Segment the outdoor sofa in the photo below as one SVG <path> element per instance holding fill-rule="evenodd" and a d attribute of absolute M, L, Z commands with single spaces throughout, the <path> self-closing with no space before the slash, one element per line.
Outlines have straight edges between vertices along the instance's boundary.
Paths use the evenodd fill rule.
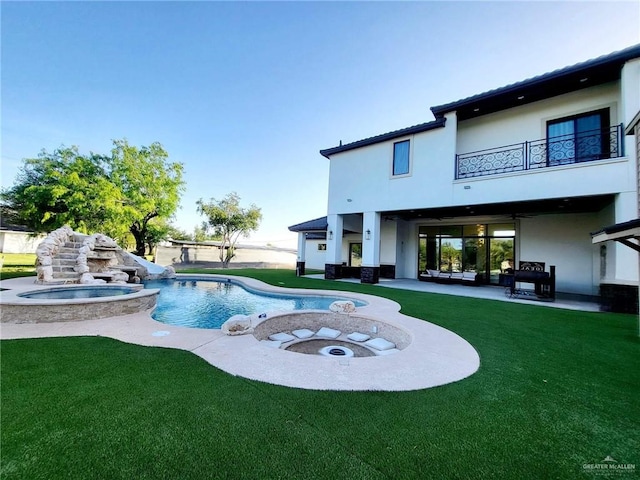
<path fill-rule="evenodd" d="M 476 277 L 477 276 L 476 272 L 444 272 L 436 270 L 431 270 L 429 269 L 420 274 L 419 279 L 422 281 L 432 281 L 440 283 L 474 285 L 478 285 Z"/>

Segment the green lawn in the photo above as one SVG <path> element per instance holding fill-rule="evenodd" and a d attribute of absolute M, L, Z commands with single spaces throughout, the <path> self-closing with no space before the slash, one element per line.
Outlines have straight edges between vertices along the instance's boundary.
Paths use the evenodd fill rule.
<path fill-rule="evenodd" d="M 36 254 L 6 254 L 1 254 L 2 258 L 2 265 L 0 268 L 0 279 L 12 278 L 22 276 L 26 276 L 35 275 L 35 268 Z"/>
<path fill-rule="evenodd" d="M 449 328 L 469 341 L 479 352 L 482 366 L 476 374 L 458 383 L 414 392 L 318 392 L 281 387 L 230 376 L 187 352 L 131 345 L 105 338 L 66 338 L 1 341 L 1 479 L 90 479 L 203 479 L 550 479 L 603 478 L 584 471 L 583 464 L 600 464 L 606 456 L 640 469 L 640 342 L 636 334 L 636 315 L 575 312 L 550 308 L 300 278 L 286 270 L 226 270 L 228 274 L 248 275 L 281 286 L 349 290 L 380 295 L 401 303 L 403 312 Z M 623 474 L 618 471 L 605 478 L 640 479 L 640 471 Z"/>

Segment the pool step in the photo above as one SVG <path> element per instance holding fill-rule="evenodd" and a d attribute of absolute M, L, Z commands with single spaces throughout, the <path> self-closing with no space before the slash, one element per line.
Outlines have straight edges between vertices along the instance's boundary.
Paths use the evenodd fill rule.
<path fill-rule="evenodd" d="M 57 253 L 52 260 L 52 270 L 53 282 L 70 283 L 75 283 L 80 279 L 80 274 L 75 271 L 76 261 L 79 254 L 79 249 L 83 244 L 79 242 L 66 242 L 64 246 L 60 247 Z"/>
<path fill-rule="evenodd" d="M 52 260 L 52 272 L 53 282 L 70 283 L 74 283 L 78 282 L 81 276 L 75 269 L 77 265 L 77 259 L 79 255 L 79 250 L 84 244 L 80 242 L 67 242 L 59 248 L 57 253 Z M 115 249 L 107 248 L 100 248 L 93 251 L 88 252 L 87 259 L 93 262 L 100 262 L 100 264 L 105 264 L 116 258 L 115 253 Z M 113 279 L 113 273 L 95 273 L 93 278 L 102 278 L 108 281 Z"/>
<path fill-rule="evenodd" d="M 55 267 L 67 267 L 71 268 L 75 267 L 76 263 L 76 258 L 61 258 L 58 256 L 52 259 L 52 266 Z"/>
<path fill-rule="evenodd" d="M 56 264 L 54 260 L 54 263 L 52 263 L 52 267 L 54 271 L 74 271 L 75 266 L 75 262 L 74 264 Z"/>
<path fill-rule="evenodd" d="M 54 280 L 71 280 L 71 279 L 75 280 L 79 279 L 80 275 L 76 272 L 61 271 L 57 271 L 53 270 L 53 276 Z"/>

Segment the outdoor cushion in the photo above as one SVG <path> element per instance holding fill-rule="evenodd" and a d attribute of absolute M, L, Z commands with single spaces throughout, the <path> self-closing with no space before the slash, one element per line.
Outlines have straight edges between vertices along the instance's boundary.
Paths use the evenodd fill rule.
<path fill-rule="evenodd" d="M 292 331 L 293 335 L 300 339 L 304 339 L 309 338 L 314 335 L 314 331 L 307 329 L 301 329 Z"/>
<path fill-rule="evenodd" d="M 363 342 L 369 339 L 371 337 L 370 336 L 363 333 L 358 332 L 354 332 L 348 335 L 347 334 L 347 338 L 353 341 L 359 342 Z"/>
<path fill-rule="evenodd" d="M 322 327 L 317 333 L 316 331 L 316 336 L 326 338 L 336 339 L 341 333 L 340 331 L 326 327 Z"/>
<path fill-rule="evenodd" d="M 283 332 L 279 333 L 273 334 L 269 336 L 269 339 L 273 341 L 288 342 L 294 340 L 295 338 L 294 336 Z"/>
<path fill-rule="evenodd" d="M 476 274 L 475 272 L 463 272 L 462 279 L 467 281 L 471 281 L 475 282 Z"/>
<path fill-rule="evenodd" d="M 396 347 L 395 344 L 383 338 L 376 338 L 367 341 L 363 345 L 382 351 L 391 349 Z"/>
<path fill-rule="evenodd" d="M 259 342 L 265 346 L 272 348 L 280 348 L 280 347 L 282 343 L 281 341 L 263 340 L 262 340 Z"/>

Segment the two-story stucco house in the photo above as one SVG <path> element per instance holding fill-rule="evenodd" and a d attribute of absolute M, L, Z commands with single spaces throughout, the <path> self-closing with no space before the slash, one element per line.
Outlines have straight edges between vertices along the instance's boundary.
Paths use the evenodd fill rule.
<path fill-rule="evenodd" d="M 461 100 L 430 108 L 436 120 L 319 151 L 330 163 L 327 217 L 289 227 L 299 233 L 298 266 L 304 270 L 307 258 L 323 259 L 326 279 L 359 274 L 362 282 L 377 283 L 380 277 L 417 278 L 428 270 L 472 273 L 479 283 L 497 284 L 501 273 L 523 261 L 543 262 L 556 268 L 556 291 L 594 296 L 599 294 L 601 285 L 638 285 L 638 253 L 614 242 L 592 245 L 590 232 L 638 217 L 638 175 L 634 139 L 624 132 L 640 108 L 640 45 Z"/>

